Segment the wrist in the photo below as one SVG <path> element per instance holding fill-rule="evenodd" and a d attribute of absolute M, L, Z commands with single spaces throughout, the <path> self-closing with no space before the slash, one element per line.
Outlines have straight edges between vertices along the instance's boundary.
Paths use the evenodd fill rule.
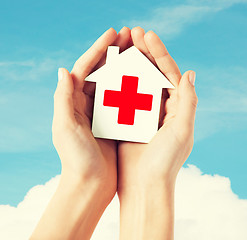
<path fill-rule="evenodd" d="M 120 239 L 144 239 L 142 240 L 151 239 L 173 239 L 174 209 L 174 185 L 168 184 L 163 182 L 161 183 L 151 184 L 151 183 L 134 188 L 123 189 L 118 192 L 119 196 L 120 204 Z"/>
<path fill-rule="evenodd" d="M 89 192 L 93 194 L 95 192 L 100 188 L 100 184 L 95 180 L 97 179 L 86 179 L 79 176 L 63 172 L 62 171 L 58 187 L 58 191 L 59 190 L 61 189 L 64 193 L 69 194 L 72 192 L 76 192 L 78 196 L 79 196 L 85 193 L 86 192 L 90 193 Z"/>
<path fill-rule="evenodd" d="M 47 208 L 33 234 L 31 239 L 78 239 L 82 236 L 86 239 L 90 239 L 94 229 L 103 212 L 108 204 L 107 200 L 105 199 L 101 185 L 94 181 L 82 182 L 80 178 L 74 177 L 63 173 L 61 175 L 59 184 L 56 191 L 48 205 Z M 62 229 L 62 231 L 57 231 L 57 229 Z M 48 231 L 43 231 L 44 228 Z"/>
<path fill-rule="evenodd" d="M 132 184 L 133 185 L 129 186 L 120 185 L 118 189 L 118 194 L 120 201 L 131 201 L 132 197 L 139 201 L 141 201 L 144 199 L 150 199 L 160 196 L 171 196 L 174 194 L 175 188 L 175 183 L 172 181 L 158 181 L 148 180 L 144 180 L 140 183 Z"/>
<path fill-rule="evenodd" d="M 131 179 L 129 175 L 127 179 L 125 179 L 121 177 L 119 178 L 118 187 L 118 194 L 120 199 L 120 201 L 122 197 L 129 196 L 134 196 L 138 197 L 138 195 L 143 196 L 143 195 L 147 195 L 150 193 L 155 194 L 161 192 L 165 194 L 166 193 L 170 193 L 174 192 L 175 187 L 176 177 L 160 176 L 156 175 L 152 176 L 143 175 L 139 174 L 135 174 Z"/>
<path fill-rule="evenodd" d="M 62 171 L 59 184 L 58 189 L 62 190 L 63 192 L 67 194 L 71 194 L 71 193 L 75 194 L 79 197 L 85 198 L 85 195 L 93 200 L 95 198 L 100 204 L 107 205 L 109 204 L 116 192 L 116 187 L 117 183 L 113 181 L 110 184 L 109 181 L 105 178 L 92 175 L 88 176 L 83 176 L 75 174 L 71 174 L 71 173 L 66 171 Z"/>

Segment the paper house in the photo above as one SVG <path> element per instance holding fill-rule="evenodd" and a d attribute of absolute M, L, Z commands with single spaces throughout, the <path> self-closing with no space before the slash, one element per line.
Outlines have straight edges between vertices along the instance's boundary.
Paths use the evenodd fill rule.
<path fill-rule="evenodd" d="M 175 88 L 167 79 L 153 64 L 153 63 L 134 46 L 130 47 L 119 55 L 119 47 L 115 46 L 109 46 L 107 51 L 106 64 L 88 76 L 85 80 L 88 81 L 96 82 L 93 118 L 92 125 L 92 131 L 95 137 L 101 138 L 121 140 L 148 143 L 158 130 L 158 124 L 162 92 L 162 88 Z"/>

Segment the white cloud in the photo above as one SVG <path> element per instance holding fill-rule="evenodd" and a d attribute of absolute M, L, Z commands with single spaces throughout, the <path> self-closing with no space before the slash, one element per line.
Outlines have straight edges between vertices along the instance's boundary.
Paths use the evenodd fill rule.
<path fill-rule="evenodd" d="M 23 48 L 18 50 L 10 60 L 6 60 L 0 57 L 0 134 L 0 152 L 17 152 L 41 150 L 52 148 L 51 137 L 51 129 L 53 110 L 53 96 L 57 82 L 57 71 L 59 67 L 65 67 L 70 71 L 76 58 L 73 53 L 66 50 L 54 51 L 46 51 L 42 49 Z M 77 56 L 78 58 L 89 43 L 79 45 L 74 49 L 78 49 Z"/>
<path fill-rule="evenodd" d="M 183 29 L 187 25 L 200 20 L 202 18 L 209 12 L 211 12 L 211 8 L 206 6 L 181 5 L 174 7 L 166 7 L 162 8 L 162 7 L 154 9 L 150 15 L 152 16 L 148 18 L 145 18 L 149 20 L 131 20 L 129 24 L 131 26 L 129 27 L 140 26 L 147 30 L 154 30 L 158 35 L 165 36 L 166 40 L 171 38 L 179 34 Z"/>
<path fill-rule="evenodd" d="M 245 0 L 187 0 L 188 5 L 189 4 L 205 6 L 211 6 L 215 8 L 221 10 L 230 7 L 235 4 L 242 3 L 246 3 L 247 1 Z"/>
<path fill-rule="evenodd" d="M 72 56 L 68 53 L 64 51 L 54 52 L 48 54 L 44 56 L 38 53 L 33 52 L 33 57 L 28 59 L 24 55 L 21 61 L 0 61 L 0 76 L 1 84 L 5 84 L 8 83 L 8 87 L 10 82 L 14 83 L 17 82 L 31 82 L 32 84 L 35 82 L 42 82 L 49 81 L 50 75 L 57 71 L 58 67 L 70 66 L 72 65 L 67 63 L 71 62 L 72 64 L 71 58 Z"/>
<path fill-rule="evenodd" d="M 239 67 L 233 66 L 231 67 L 199 66 L 196 70 L 194 66 L 199 64 L 185 61 L 181 65 L 185 70 L 190 69 L 192 65 L 197 74 L 196 87 L 199 99 L 196 122 L 195 141 L 199 141 L 208 137 L 220 131 L 231 131 L 246 128 L 247 114 L 247 87 L 246 80 L 247 76 L 245 67 Z M 147 30 L 153 30 L 166 40 L 173 38 L 182 32 L 189 24 L 194 24 L 210 15 L 228 8 L 236 4 L 247 3 L 247 0 L 186 0 L 179 4 L 162 6 L 151 10 L 147 15 L 143 14 L 142 18 L 129 20 L 129 27 L 140 26 Z"/>
<path fill-rule="evenodd" d="M 1 91 L 0 89 L 0 110 L 1 114 L 0 127 L 0 152 L 14 152 L 18 151 L 20 152 L 48 148 L 52 147 L 51 138 L 51 129 L 53 110 L 53 89 L 47 89 L 43 87 L 33 88 L 27 87 L 27 89 L 22 89 L 18 91 L 9 92 Z"/>
<path fill-rule="evenodd" d="M 63 51 L 47 53 L 45 56 L 37 51 L 34 52 L 32 52 L 33 57 L 30 58 L 23 55 L 21 61 L 9 60 L 11 61 L 0 61 L 0 111 L 1 115 L 0 124 L 0 152 L 29 151 L 46 149 L 51 147 L 51 129 L 53 106 L 53 93 L 54 93 L 57 81 L 57 71 L 58 67 L 68 67 L 74 61 L 68 60 L 72 58 L 70 53 Z"/>
<path fill-rule="evenodd" d="M 142 19 L 134 19 L 130 20 L 128 25 L 131 27 L 140 26 L 147 30 L 154 30 L 157 34 L 162 36 L 166 38 L 166 40 L 172 38 L 176 36 L 183 31 L 184 28 L 190 24 L 195 23 L 206 17 L 208 15 L 225 9 L 235 4 L 240 3 L 247 3 L 247 0 L 216 0 L 218 1 L 210 0 L 188 0 L 183 4 L 173 6 L 169 6 L 159 7 L 154 9 L 150 11 L 148 16 L 146 16 Z"/>
<path fill-rule="evenodd" d="M 182 170 L 179 175 L 176 188 L 176 216 L 175 235 L 177 240 L 195 240 L 199 239 L 202 240 L 230 240 L 235 239 L 242 240 L 246 239 L 247 233 L 247 200 L 241 200 L 232 192 L 229 179 L 228 178 L 216 175 L 203 175 L 198 168 L 190 164 L 189 167 Z"/>
<path fill-rule="evenodd" d="M 35 85 L 20 88 L 20 90 L 9 91 L 0 90 L 0 110 L 1 114 L 0 125 L 0 152 L 12 152 L 52 148 L 51 135 L 51 129 L 53 110 L 53 94 L 55 89 L 56 81 L 56 76 L 49 82 L 53 82 L 54 87 L 45 87 L 41 86 L 40 82 Z M 196 129 L 195 133 L 196 141 L 204 139 L 219 131 L 234 131 L 242 128 L 246 128 L 247 116 L 247 82 L 246 84 L 247 75 L 246 68 L 236 67 L 225 69 L 218 67 L 205 67 L 199 66 L 195 69 L 197 73 L 196 88 L 198 93 L 199 101 L 196 120 Z M 184 67 L 189 68 L 189 63 L 183 63 Z"/>
<path fill-rule="evenodd" d="M 44 185 L 38 185 L 30 189 L 23 201 L 18 204 L 17 208 L 6 205 L 0 205 L 0 239 L 17 240 L 28 239 L 28 238 L 35 227 L 39 218 L 40 218 L 48 202 L 52 196 L 58 184 L 59 176 L 57 176 L 49 181 Z"/>
<path fill-rule="evenodd" d="M 227 69 L 216 67 L 206 68 L 200 67 L 196 70 L 197 72 L 196 89 L 198 94 L 199 100 L 196 119 L 196 125 L 195 136 L 196 141 L 203 139 L 215 133 L 223 130 L 226 131 L 235 131 L 246 127 L 247 115 L 247 82 L 246 84 L 247 73 L 245 69 L 240 67 L 231 67 Z"/>
<path fill-rule="evenodd" d="M 182 168 L 177 179 L 175 203 L 175 240 L 233 240 L 231 239 L 245 240 L 247 235 L 247 200 L 240 199 L 232 192 L 229 179 L 218 175 L 213 176 L 201 173 L 200 169 L 190 164 L 187 168 Z M 5 205 L 0 205 L 0 239 L 17 240 L 27 239 L 33 230 L 44 209 L 55 190 L 59 180 L 59 175 L 43 185 L 39 185 L 32 188 L 28 193 L 25 198 L 16 208 Z M 117 239 L 119 228 L 119 206 L 118 199 L 115 197 L 113 201 L 109 206 L 100 221 L 93 236 L 92 240 L 107 239 Z"/>
<path fill-rule="evenodd" d="M 5 66 L 3 67 L 16 66 L 22 66 L 29 67 L 33 67 L 35 64 L 33 60 L 29 60 L 25 61 L 7 61 L 3 62 L 3 61 L 1 62 L 0 60 L 0 67 L 1 67 Z"/>

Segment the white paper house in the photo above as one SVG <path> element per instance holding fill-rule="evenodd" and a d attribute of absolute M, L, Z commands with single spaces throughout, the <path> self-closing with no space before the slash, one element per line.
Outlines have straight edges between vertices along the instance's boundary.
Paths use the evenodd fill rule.
<path fill-rule="evenodd" d="M 158 124 L 162 91 L 162 88 L 175 88 L 167 79 L 153 64 L 153 63 L 134 46 L 130 47 L 119 55 L 119 47 L 109 45 L 107 53 L 106 64 L 88 76 L 85 80 L 88 81 L 96 82 L 96 86 L 93 117 L 92 127 L 92 131 L 95 137 L 101 138 L 121 140 L 148 143 L 158 130 Z"/>

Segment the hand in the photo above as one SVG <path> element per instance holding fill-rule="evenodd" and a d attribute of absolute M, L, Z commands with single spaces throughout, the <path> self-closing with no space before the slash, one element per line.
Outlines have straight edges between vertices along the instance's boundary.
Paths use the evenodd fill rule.
<path fill-rule="evenodd" d="M 194 138 L 194 124 L 197 102 L 197 98 L 194 87 L 195 75 L 194 71 L 188 71 L 182 77 L 178 67 L 157 35 L 151 31 L 145 34 L 144 30 L 138 27 L 131 30 L 132 43 L 151 60 L 169 80 L 174 85 L 175 89 L 164 89 L 162 96 L 159 124 L 159 130 L 148 144 L 128 142 L 120 142 L 118 146 L 118 194 L 120 202 L 120 240 L 143 239 L 169 240 L 173 239 L 174 217 L 174 188 L 177 174 L 192 150 Z"/>
<path fill-rule="evenodd" d="M 105 186 L 105 195 L 109 203 L 116 191 L 117 181 L 116 154 L 116 142 L 112 140 L 100 139 L 95 139 L 91 131 L 91 124 L 93 107 L 95 84 L 84 81 L 85 77 L 91 72 L 95 70 L 104 64 L 106 51 L 109 45 L 118 45 L 123 51 L 126 47 L 130 36 L 130 30 L 127 28 L 123 28 L 118 35 L 114 29 L 110 29 L 103 34 L 94 44 L 89 50 L 78 59 L 73 68 L 71 74 L 65 69 L 59 69 L 59 79 L 56 91 L 54 97 L 54 110 L 53 133 L 53 139 L 54 145 L 60 157 L 62 165 L 62 176 L 67 176 L 67 179 L 76 178 L 85 182 L 85 180 L 96 180 Z"/>
<path fill-rule="evenodd" d="M 151 31 L 145 34 L 144 29 L 137 27 L 131 30 L 132 40 L 135 46 L 149 58 L 170 81 L 174 85 L 175 89 L 164 89 L 161 102 L 161 107 L 159 125 L 159 129 L 157 133 L 149 143 L 145 144 L 129 142 L 120 142 L 118 148 L 118 168 L 119 172 L 118 181 L 118 192 L 121 196 L 121 191 L 125 190 L 138 184 L 142 184 L 146 181 L 165 181 L 170 184 L 174 184 L 178 172 L 191 152 L 193 144 L 195 111 L 196 112 L 197 98 L 193 84 L 195 73 L 191 71 L 186 72 L 182 77 L 178 68 L 174 60 L 172 59 L 164 45 L 156 34 Z"/>
<path fill-rule="evenodd" d="M 71 74 L 65 69 L 59 69 L 59 79 L 54 97 L 54 114 L 52 131 L 53 133 L 53 141 L 62 163 L 62 171 L 59 185 L 53 197 L 49 203 L 31 238 L 32 239 L 90 239 L 96 225 L 103 212 L 115 194 L 117 185 L 116 142 L 102 139 L 95 139 L 91 131 L 91 126 L 93 99 L 95 84 L 84 82 L 85 77 L 92 71 L 104 64 L 105 54 L 108 46 L 113 44 L 119 46 L 123 50 L 127 46 L 130 36 L 130 30 L 127 28 L 123 28 L 118 35 L 114 29 L 110 29 L 103 34 L 86 53 L 81 56 L 75 64 Z"/>

